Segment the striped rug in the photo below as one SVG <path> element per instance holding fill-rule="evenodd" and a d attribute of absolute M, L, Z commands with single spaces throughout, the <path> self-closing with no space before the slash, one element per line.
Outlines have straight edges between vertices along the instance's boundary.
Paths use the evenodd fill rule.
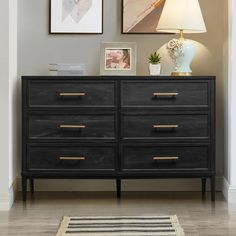
<path fill-rule="evenodd" d="M 184 232 L 179 224 L 177 216 L 147 216 L 129 217 L 124 217 L 64 217 L 61 223 L 60 227 L 56 236 L 120 236 L 150 236 L 148 235 L 157 236 L 184 236 Z"/>

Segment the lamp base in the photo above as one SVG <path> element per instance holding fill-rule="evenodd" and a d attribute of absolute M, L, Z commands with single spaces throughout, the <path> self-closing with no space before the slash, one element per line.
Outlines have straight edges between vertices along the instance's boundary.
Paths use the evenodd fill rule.
<path fill-rule="evenodd" d="M 171 76 L 192 76 L 192 72 L 173 72 L 172 71 Z"/>
<path fill-rule="evenodd" d="M 192 71 L 190 67 L 193 58 L 195 53 L 195 47 L 191 41 L 183 38 L 178 38 L 180 39 L 173 39 L 167 43 L 167 49 L 169 53 L 169 55 L 173 61 L 175 68 L 171 75 L 174 76 L 190 76 L 192 75 Z"/>

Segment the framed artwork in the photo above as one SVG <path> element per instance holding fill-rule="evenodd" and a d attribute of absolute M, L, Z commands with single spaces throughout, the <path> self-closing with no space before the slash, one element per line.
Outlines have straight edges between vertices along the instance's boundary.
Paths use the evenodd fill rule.
<path fill-rule="evenodd" d="M 49 29 L 50 34 L 103 34 L 103 0 L 50 0 L 50 31 Z"/>
<path fill-rule="evenodd" d="M 160 18 L 165 2 L 165 0 L 122 0 L 122 33 L 125 34 L 161 34 L 155 31 Z"/>
<path fill-rule="evenodd" d="M 102 43 L 101 50 L 100 75 L 136 75 L 136 43 Z"/>

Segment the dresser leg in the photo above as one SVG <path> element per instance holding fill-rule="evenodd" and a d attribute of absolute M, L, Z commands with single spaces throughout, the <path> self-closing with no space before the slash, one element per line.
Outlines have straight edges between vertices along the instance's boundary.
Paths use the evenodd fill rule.
<path fill-rule="evenodd" d="M 117 198 L 120 198 L 121 196 L 121 181 L 122 180 L 118 179 L 116 181 L 117 194 Z"/>
<path fill-rule="evenodd" d="M 206 193 L 206 178 L 202 178 L 202 195 L 205 195 Z"/>
<path fill-rule="evenodd" d="M 211 179 L 211 199 L 213 203 L 215 200 L 215 176 L 212 176 Z"/>
<path fill-rule="evenodd" d="M 27 178 L 23 177 L 22 178 L 22 200 L 25 202 L 27 198 Z"/>
<path fill-rule="evenodd" d="M 31 194 L 34 194 L 34 179 L 30 179 L 30 188 Z"/>

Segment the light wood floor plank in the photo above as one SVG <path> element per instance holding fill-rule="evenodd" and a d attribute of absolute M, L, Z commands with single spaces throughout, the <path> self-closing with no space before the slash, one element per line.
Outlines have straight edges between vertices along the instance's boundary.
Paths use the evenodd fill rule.
<path fill-rule="evenodd" d="M 206 200 L 203 200 L 200 193 L 147 193 L 143 192 L 123 193 L 122 199 L 117 200 L 115 193 L 54 193 L 48 193 L 36 192 L 34 198 L 29 197 L 27 204 L 22 203 L 19 196 L 10 212 L 0 212 L 0 236 L 54 236 L 61 220 L 64 215 L 71 216 L 117 216 L 148 215 L 178 215 L 180 223 L 184 229 L 187 236 L 236 236 L 236 205 L 228 205 L 224 200 L 221 194 L 218 192 L 215 204 L 212 204 L 208 195 Z"/>

